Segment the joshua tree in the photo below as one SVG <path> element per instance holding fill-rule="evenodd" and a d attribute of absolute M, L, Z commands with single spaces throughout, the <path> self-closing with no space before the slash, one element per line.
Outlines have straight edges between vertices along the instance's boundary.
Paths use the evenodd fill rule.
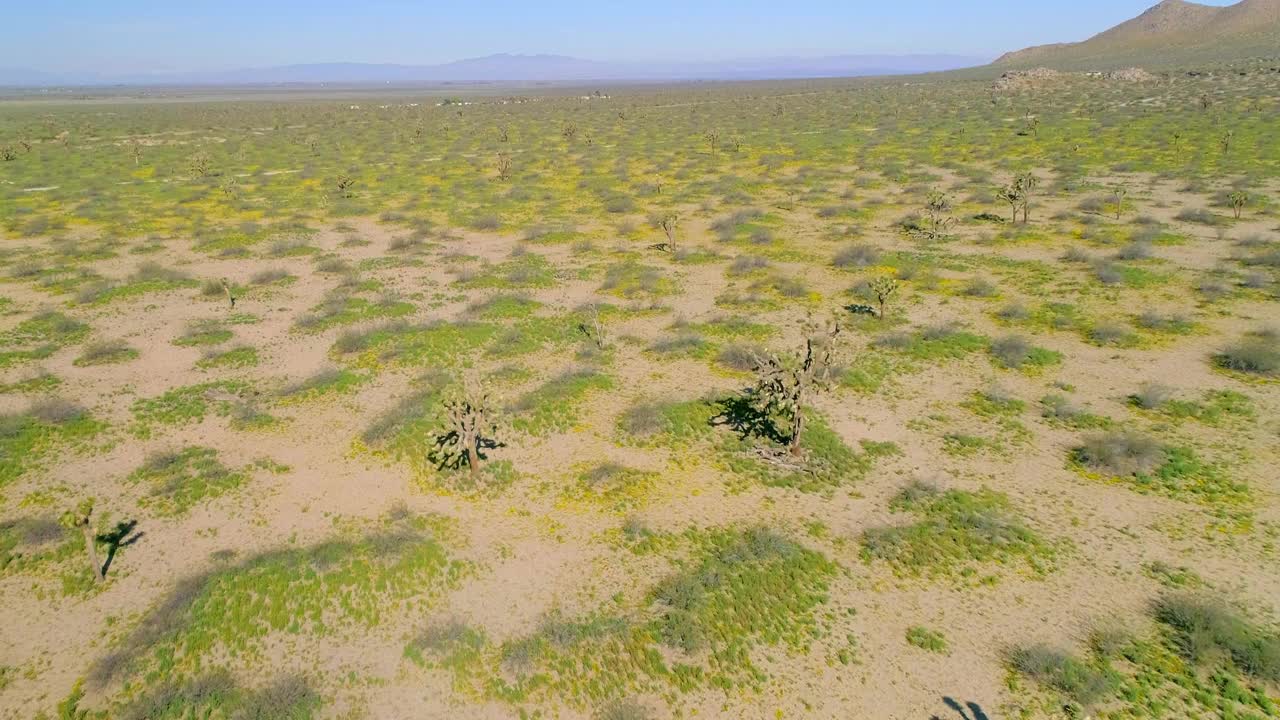
<path fill-rule="evenodd" d="M 211 173 L 211 161 L 209 155 L 203 152 L 196 152 L 189 160 L 189 167 L 193 175 L 197 177 L 208 177 Z"/>
<path fill-rule="evenodd" d="M 897 279 L 887 275 L 882 275 L 875 278 L 869 283 L 868 288 L 875 298 L 877 302 L 879 310 L 879 317 L 883 320 L 886 316 L 886 306 L 888 301 L 898 290 L 899 284 Z"/>
<path fill-rule="evenodd" d="M 578 129 L 576 125 L 572 123 L 567 123 L 562 127 L 561 134 L 566 141 L 572 142 L 578 134 Z"/>
<path fill-rule="evenodd" d="M 482 461 L 486 459 L 485 451 L 505 446 L 497 438 L 499 429 L 488 395 L 466 388 L 459 395 L 444 402 L 446 431 L 436 435 L 432 459 L 441 468 L 459 468 L 467 465 L 473 483 L 478 479 Z"/>
<path fill-rule="evenodd" d="M 1021 174 L 1016 177 L 1014 183 L 1021 200 L 1021 206 L 1023 214 L 1023 224 L 1029 222 L 1029 207 L 1031 197 L 1039 183 L 1038 179 L 1032 172 L 1028 171 Z"/>
<path fill-rule="evenodd" d="M 338 177 L 335 183 L 339 196 L 345 198 L 349 198 L 353 196 L 351 189 L 355 183 L 355 179 L 347 175 L 343 174 Z"/>
<path fill-rule="evenodd" d="M 230 284 L 225 277 L 219 280 L 222 289 L 229 303 L 229 308 L 234 310 L 236 302 L 236 298 L 233 292 Z"/>
<path fill-rule="evenodd" d="M 70 530 L 80 530 L 83 536 L 87 558 L 96 581 L 100 583 L 105 580 L 101 564 L 98 559 L 95 534 L 92 527 L 91 519 L 94 508 L 94 500 L 90 498 L 84 500 L 75 508 L 64 512 L 60 519 L 60 524 Z"/>
<path fill-rule="evenodd" d="M 1220 139 L 1220 143 L 1221 149 L 1224 154 L 1228 153 L 1234 138 L 1234 131 L 1228 129 Z"/>
<path fill-rule="evenodd" d="M 955 220 L 951 213 L 953 207 L 950 197 L 944 192 L 935 190 L 929 192 L 925 206 L 925 210 L 928 217 L 929 226 L 926 232 L 930 238 L 936 239 L 945 235 L 950 226 L 954 224 Z"/>
<path fill-rule="evenodd" d="M 703 137 L 709 144 L 711 154 L 716 154 L 721 137 L 719 131 L 712 130 L 705 133 Z"/>
<path fill-rule="evenodd" d="M 1249 201 L 1249 195 L 1243 191 L 1238 190 L 1230 193 L 1229 197 L 1229 201 L 1236 219 L 1240 219 L 1244 208 Z"/>
<path fill-rule="evenodd" d="M 498 179 L 502 181 L 510 180 L 512 168 L 512 162 L 509 154 L 505 153 L 499 153 L 497 157 L 497 165 Z"/>
<path fill-rule="evenodd" d="M 134 141 L 130 143 L 132 156 L 136 166 L 140 165 L 140 161 L 142 154 L 141 143 Z"/>
<path fill-rule="evenodd" d="M 17 156 L 16 150 L 11 145 L 0 146 L 0 159 L 7 162 L 16 160 Z"/>
<path fill-rule="evenodd" d="M 664 252 L 675 252 L 676 246 L 676 235 L 678 220 L 679 216 L 675 213 L 669 213 L 658 220 L 657 224 L 663 231 L 667 239 L 666 241 L 653 244 L 647 248 Z"/>
<path fill-rule="evenodd" d="M 996 194 L 999 199 L 1007 203 L 1011 206 L 1011 222 L 1016 222 L 1018 217 L 1018 211 L 1022 201 L 1022 195 L 1016 183 L 998 189 Z"/>
<path fill-rule="evenodd" d="M 1120 220 L 1125 199 L 1128 193 L 1128 189 L 1125 185 L 1121 184 L 1113 187 L 1112 192 L 1115 205 L 1115 214 L 1116 220 Z"/>
<path fill-rule="evenodd" d="M 578 329 L 601 351 L 608 349 L 611 344 L 607 329 L 601 320 L 598 305 L 593 304 L 590 309 L 590 317 L 577 325 Z"/>
<path fill-rule="evenodd" d="M 499 127 L 498 132 L 498 138 L 500 142 L 505 143 L 509 142 L 509 128 L 504 125 Z"/>
<path fill-rule="evenodd" d="M 782 417 L 788 424 L 787 447 L 792 456 L 801 455 L 801 441 L 805 420 L 804 409 L 812 391 L 826 387 L 830 379 L 832 358 L 841 327 L 833 322 L 816 344 L 812 334 L 806 339 L 803 353 L 784 359 L 775 354 L 756 354 L 754 371 L 757 376 L 755 384 L 748 392 L 748 398 L 755 413 L 762 418 Z"/>

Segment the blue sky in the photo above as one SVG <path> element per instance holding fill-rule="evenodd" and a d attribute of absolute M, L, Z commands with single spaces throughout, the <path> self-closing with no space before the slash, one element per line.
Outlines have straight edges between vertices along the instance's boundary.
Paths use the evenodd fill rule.
<path fill-rule="evenodd" d="M 0 52 L 0 67 L 21 67 L 52 71 L 151 72 L 228 69 L 286 64 L 341 61 L 428 64 L 500 52 L 561 54 L 600 60 L 705 60 L 782 55 L 931 52 L 990 55 L 1032 44 L 1082 39 L 1141 12 L 1156 0 L 1075 0 L 1071 2 L 931 0 L 712 0 L 704 2 L 672 0 L 571 2 L 564 0 L 413 2 L 409 0 L 166 0 L 12 0 L 3 14 L 8 30 Z"/>

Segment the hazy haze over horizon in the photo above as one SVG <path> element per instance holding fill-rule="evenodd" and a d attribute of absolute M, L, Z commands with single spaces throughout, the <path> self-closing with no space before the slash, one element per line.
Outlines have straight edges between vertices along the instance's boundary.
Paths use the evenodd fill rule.
<path fill-rule="evenodd" d="M 645 4 L 584 3 L 553 0 L 536 5 L 502 0 L 434 7 L 402 0 L 374 0 L 357 4 L 328 0 L 251 3 L 244 0 L 176 4 L 152 0 L 133 0 L 109 4 L 78 0 L 15 7 L 7 14 L 14 31 L 0 50 L 0 66 L 56 73 L 147 74 L 205 72 L 312 63 L 379 63 L 431 65 L 498 53 L 553 54 L 606 62 L 695 62 L 792 56 L 944 53 L 988 58 L 1027 45 L 1083 39 L 1144 10 L 1155 0 L 1083 0 L 1079 2 L 1029 5 L 1008 0 L 974 3 L 914 0 L 892 3 L 843 3 L 833 0 L 795 0 L 780 15 L 776 2 L 715 0 L 693 4 L 659 0 Z"/>

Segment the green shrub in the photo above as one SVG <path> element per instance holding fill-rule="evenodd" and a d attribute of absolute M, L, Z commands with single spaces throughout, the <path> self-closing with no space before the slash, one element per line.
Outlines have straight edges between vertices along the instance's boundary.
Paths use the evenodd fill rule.
<path fill-rule="evenodd" d="M 920 626 L 911 626 L 906 632 L 906 641 L 913 646 L 933 653 L 945 653 L 947 649 L 947 643 L 942 633 Z"/>
<path fill-rule="evenodd" d="M 1018 672 L 1049 688 L 1058 691 L 1075 703 L 1087 708 L 1103 702 L 1113 694 L 1117 681 L 1113 674 L 1090 665 L 1063 651 L 1043 645 L 1015 648 L 1009 655 L 1010 665 Z"/>

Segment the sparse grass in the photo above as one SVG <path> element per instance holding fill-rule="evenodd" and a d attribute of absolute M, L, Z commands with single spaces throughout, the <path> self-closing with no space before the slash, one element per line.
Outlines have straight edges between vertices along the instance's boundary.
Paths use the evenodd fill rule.
<path fill-rule="evenodd" d="M 120 340 L 107 340 L 86 345 L 79 356 L 75 359 L 73 364 L 78 367 L 88 367 L 104 365 L 125 363 L 137 359 L 140 355 L 139 351 Z"/>
<path fill-rule="evenodd" d="M 207 350 L 196 364 L 196 368 L 204 370 L 226 368 L 244 368 L 257 366 L 260 360 L 257 349 L 250 346 L 238 346 L 224 350 Z"/>
<path fill-rule="evenodd" d="M 1033 645 L 1012 650 L 1009 655 L 1009 662 L 1014 670 L 1063 695 L 1078 706 L 1089 708 L 1107 699 L 1116 689 L 1117 680 L 1114 674 L 1097 668 L 1080 660 L 1068 653 L 1045 645 Z"/>
<path fill-rule="evenodd" d="M 0 333 L 0 369 L 28 360 L 48 358 L 59 349 L 78 343 L 89 333 L 88 326 L 55 311 L 46 311 L 24 320 L 12 329 Z"/>
<path fill-rule="evenodd" d="M 1222 466 L 1205 461 L 1191 448 L 1164 445 L 1149 436 L 1130 430 L 1089 434 L 1071 453 L 1071 461 L 1078 467 L 1101 478 L 1119 480 L 1142 492 L 1154 492 L 1174 498 L 1198 503 L 1220 510 L 1246 508 L 1253 503 L 1253 494 L 1248 484 L 1234 480 Z"/>
<path fill-rule="evenodd" d="M 1020 567 L 1034 576 L 1044 575 L 1055 568 L 1060 547 L 1021 523 L 1005 495 L 986 489 L 975 492 L 954 490 L 942 491 L 928 485 L 916 483 L 907 487 L 891 502 L 890 509 L 922 516 L 916 523 L 868 530 L 862 536 L 863 558 L 887 562 L 895 573 L 904 576 L 947 576 L 969 583 L 991 583 L 996 581 L 995 566 Z"/>
<path fill-rule="evenodd" d="M 28 473 L 44 466 L 55 455 L 68 450 L 82 450 L 88 448 L 88 442 L 104 430 L 104 425 L 92 418 L 86 410 L 75 404 L 59 398 L 51 398 L 36 401 L 25 412 L 0 415 L 0 489 Z"/>
<path fill-rule="evenodd" d="M 1058 352 L 1034 346 L 1025 338 L 1015 335 L 1010 335 L 992 341 L 989 347 L 989 351 L 994 362 L 1003 368 L 1014 369 L 1033 370 L 1061 362 L 1062 355 Z"/>
<path fill-rule="evenodd" d="M 608 376 L 589 370 L 580 370 L 563 374 L 518 398 L 508 409 L 513 416 L 511 425 L 517 429 L 538 436 L 568 431 L 579 422 L 579 406 L 588 394 L 594 391 L 606 390 L 613 387 L 613 380 Z"/>
<path fill-rule="evenodd" d="M 906 641 L 913 646 L 933 653 L 947 653 L 948 647 L 944 635 L 940 632 L 920 626 L 911 626 L 906 632 Z"/>
<path fill-rule="evenodd" d="M 350 392 L 368 379 L 367 377 L 347 370 L 326 368 L 301 381 L 287 385 L 279 391 L 280 400 L 286 402 L 302 402 L 320 398 L 332 394 L 341 394 Z"/>
<path fill-rule="evenodd" d="M 410 516 L 366 537 L 339 538 L 311 546 L 269 552 L 183 580 L 139 619 L 90 670 L 90 681 L 101 683 L 157 671 L 170 681 L 195 678 L 219 666 L 221 658 L 232 652 L 243 662 L 266 662 L 266 651 L 271 640 L 310 635 L 346 637 L 379 625 L 392 611 L 426 611 L 469 570 L 467 565 L 451 558 L 438 536 L 438 521 Z"/>
<path fill-rule="evenodd" d="M 224 343 L 233 337 L 232 331 L 226 328 L 221 321 L 213 320 L 203 320 L 188 324 L 181 335 L 173 340 L 173 344 L 182 347 L 196 347 L 216 345 Z"/>
<path fill-rule="evenodd" d="M 240 488 L 247 480 L 246 472 L 231 470 L 219 463 L 216 450 L 205 447 L 188 447 L 180 451 L 153 454 L 128 477 L 129 482 L 144 484 L 150 488 L 142 506 L 153 508 L 162 515 L 183 515 L 197 504 L 219 497 Z"/>
<path fill-rule="evenodd" d="M 247 383 L 237 381 L 218 381 L 175 388 L 155 397 L 139 399 L 134 402 L 131 409 L 134 421 L 131 431 L 139 437 L 149 437 L 155 427 L 168 425 L 180 426 L 201 422 L 211 411 L 222 416 L 229 415 L 235 406 L 252 391 Z"/>
<path fill-rule="evenodd" d="M 1280 345 L 1275 340 L 1261 337 L 1248 337 L 1226 347 L 1213 358 L 1218 367 L 1228 370 L 1259 376 L 1274 376 L 1280 373 Z"/>

